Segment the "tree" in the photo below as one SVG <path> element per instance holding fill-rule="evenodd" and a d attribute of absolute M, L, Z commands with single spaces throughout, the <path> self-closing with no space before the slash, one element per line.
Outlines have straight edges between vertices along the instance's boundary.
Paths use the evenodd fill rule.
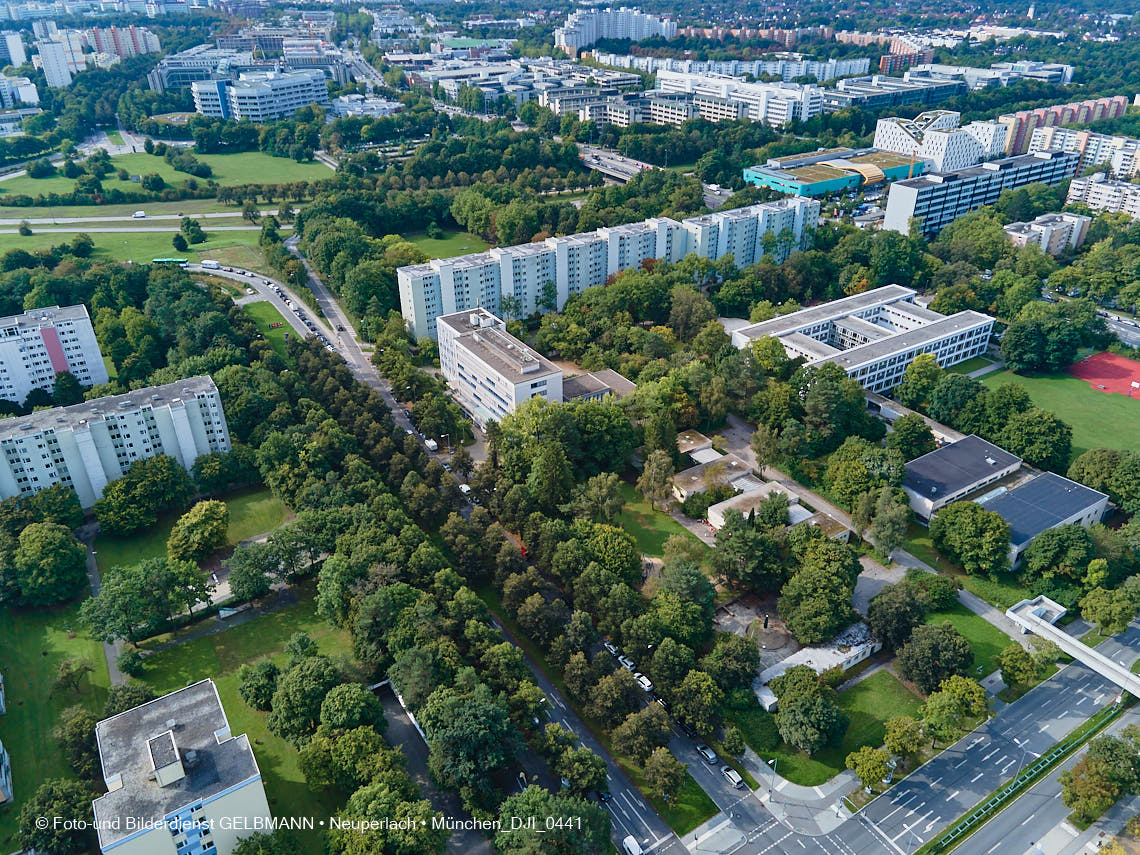
<path fill-rule="evenodd" d="M 1101 636 L 1115 635 L 1125 630 L 1136 615 L 1137 605 L 1126 590 L 1118 589 L 1112 591 L 1097 587 L 1087 593 L 1080 601 L 1081 614 L 1084 619 L 1097 624 Z"/>
<path fill-rule="evenodd" d="M 319 723 L 322 703 L 326 695 L 341 682 L 341 674 L 335 664 L 326 657 L 318 655 L 307 658 L 299 662 L 278 679 L 271 703 L 271 711 L 265 723 L 271 731 L 299 748 L 306 742 Z"/>
<path fill-rule="evenodd" d="M 917 409 L 923 408 L 943 376 L 943 372 L 933 354 L 923 353 L 917 355 L 906 368 L 902 381 L 893 390 L 893 397 L 904 406 Z"/>
<path fill-rule="evenodd" d="M 590 792 L 602 789 L 608 776 L 606 761 L 584 745 L 574 748 L 567 748 L 554 764 L 554 770 L 567 782 L 566 789 L 575 795 L 584 796 Z"/>
<path fill-rule="evenodd" d="M 1031 654 L 1020 644 L 1012 643 L 999 653 L 998 660 L 1003 682 L 1008 686 L 1016 690 L 1033 684 L 1038 676 L 1038 668 Z"/>
<path fill-rule="evenodd" d="M 237 840 L 232 851 L 232 855 L 302 855 L 302 850 L 298 841 L 290 832 L 284 829 L 278 829 L 270 833 L 262 832 L 257 832 Z"/>
<path fill-rule="evenodd" d="M 50 522 L 33 522 L 22 530 L 11 561 L 12 578 L 19 603 L 31 606 L 53 605 L 68 599 L 87 584 L 86 565 L 87 554 L 85 548 L 65 526 Z"/>
<path fill-rule="evenodd" d="M 963 713 L 957 699 L 945 692 L 933 692 L 921 708 L 923 732 L 931 741 L 931 748 L 937 741 L 952 742 L 960 732 Z"/>
<path fill-rule="evenodd" d="M 146 684 L 136 680 L 128 680 L 109 688 L 103 711 L 103 718 L 109 718 L 154 700 L 157 696 Z"/>
<path fill-rule="evenodd" d="M 886 436 L 885 444 L 887 448 L 897 450 L 907 462 L 936 449 L 937 445 L 931 430 L 922 416 L 916 413 L 907 413 L 897 418 L 891 425 L 891 432 Z"/>
<path fill-rule="evenodd" d="M 1086 754 L 1073 768 L 1061 773 L 1062 797 L 1065 804 L 1073 810 L 1074 816 L 1079 822 L 1088 823 L 1100 817 L 1124 792 L 1135 792 L 1140 781 L 1140 762 L 1136 750 L 1136 733 L 1134 728 L 1125 728 L 1125 736 L 1103 735 L 1091 740 Z"/>
<path fill-rule="evenodd" d="M 876 504 L 870 530 L 870 537 L 878 552 L 889 561 L 892 554 L 904 541 L 912 516 L 909 505 L 898 496 L 895 489 L 884 486 L 880 491 Z"/>
<path fill-rule="evenodd" d="M 188 243 L 184 235 L 180 233 L 175 233 L 171 240 L 174 250 L 178 252 L 186 252 L 188 249 Z"/>
<path fill-rule="evenodd" d="M 96 637 L 109 643 L 119 638 L 136 641 L 162 629 L 182 607 L 190 608 L 209 597 L 213 586 L 194 564 L 163 558 L 150 558 L 128 567 L 114 567 L 104 578 L 99 594 L 83 603 L 80 610 L 81 619 Z"/>
<path fill-rule="evenodd" d="M 69 690 L 79 695 L 83 677 L 93 672 L 94 668 L 89 660 L 76 658 L 69 658 L 60 662 L 52 689 L 53 693 L 58 690 Z"/>
<path fill-rule="evenodd" d="M 736 688 L 750 687 L 759 670 L 761 662 L 759 650 L 755 641 L 745 636 L 728 633 L 718 635 L 716 644 L 712 651 L 701 660 L 701 668 L 710 674 L 724 692 L 728 692 Z"/>
<path fill-rule="evenodd" d="M 670 452 L 659 449 L 651 452 L 645 462 L 642 472 L 637 481 L 637 488 L 650 503 L 652 508 L 656 508 L 659 504 L 664 505 L 672 494 L 672 481 L 674 474 L 672 456 Z"/>
<path fill-rule="evenodd" d="M 742 732 L 735 726 L 728 726 L 725 730 L 722 742 L 722 746 L 727 753 L 738 757 L 744 753 L 747 747 Z"/>
<path fill-rule="evenodd" d="M 552 512 L 565 502 L 569 496 L 573 483 L 572 472 L 565 452 L 561 443 L 545 442 L 540 445 L 533 459 L 527 482 L 527 490 L 539 507 Z"/>
<path fill-rule="evenodd" d="M 382 731 L 386 724 L 381 703 L 375 694 L 366 690 L 361 684 L 347 683 L 335 687 L 325 697 L 320 708 L 320 724 L 334 730 L 350 730 L 364 726 L 371 727 Z"/>
<path fill-rule="evenodd" d="M 566 793 L 551 793 L 541 787 L 531 785 L 521 792 L 510 795 L 500 804 L 498 817 L 501 825 L 494 838 L 494 847 L 498 855 L 535 855 L 539 853 L 552 853 L 556 855 L 589 855 L 605 851 L 610 844 L 610 818 L 604 807 Z M 546 817 L 572 816 L 578 821 L 559 824 L 552 829 L 546 829 Z"/>
<path fill-rule="evenodd" d="M 1008 420 L 999 437 L 1001 446 L 1021 457 L 1029 464 L 1056 472 L 1066 472 L 1070 460 L 1072 447 L 1072 428 L 1052 413 L 1038 408 L 1033 408 L 1024 412 L 1013 414 Z"/>
<path fill-rule="evenodd" d="M 949 559 L 973 575 L 995 575 L 1009 568 L 1009 554 L 1010 532 L 1008 523 L 999 515 L 971 501 L 956 501 L 939 510 L 930 522 L 930 532 L 934 546 Z"/>
<path fill-rule="evenodd" d="M 92 792 L 89 787 L 79 782 L 57 779 L 50 779 L 41 784 L 19 811 L 17 842 L 26 850 L 61 855 L 89 852 L 97 848 L 95 832 L 90 821 Z M 40 818 L 60 818 L 60 822 L 50 821 L 45 825 Z"/>
<path fill-rule="evenodd" d="M 783 587 L 778 604 L 778 609 L 787 627 L 801 644 L 814 644 L 831 638 L 842 628 L 851 622 L 853 615 L 851 604 L 854 588 L 853 582 L 843 574 L 825 566 L 803 566 Z"/>
<path fill-rule="evenodd" d="M 955 674 L 965 674 L 973 663 L 973 653 L 969 643 L 950 622 L 915 627 L 910 639 L 896 654 L 901 676 L 912 682 L 924 693 L 930 693 L 946 678 Z"/>
<path fill-rule="evenodd" d="M 888 650 L 897 650 L 908 641 L 914 628 L 922 624 L 925 611 L 914 587 L 904 583 L 889 586 L 883 589 L 870 603 L 867 614 L 867 621 L 874 635 Z"/>
<path fill-rule="evenodd" d="M 266 711 L 271 709 L 273 695 L 276 690 L 280 670 L 276 664 L 269 660 L 265 660 L 254 665 L 244 664 L 239 668 L 239 693 L 245 702 L 255 709 Z"/>
<path fill-rule="evenodd" d="M 984 689 L 977 681 L 955 673 L 940 682 L 938 692 L 947 694 L 955 700 L 964 716 L 975 717 L 986 716 L 989 711 L 989 699 Z"/>
<path fill-rule="evenodd" d="M 173 527 L 167 543 L 168 552 L 172 558 L 190 561 L 199 561 L 215 549 L 226 543 L 229 523 L 229 511 L 224 501 L 210 500 L 197 503 L 178 520 Z"/>
<path fill-rule="evenodd" d="M 890 768 L 888 764 L 890 757 L 884 749 L 867 746 L 863 746 L 856 751 L 849 753 L 846 758 L 845 764 L 848 769 L 853 771 L 867 790 L 881 783 L 886 777 Z"/>
<path fill-rule="evenodd" d="M 564 509 L 576 517 L 604 523 L 612 523 L 620 512 L 624 504 L 620 489 L 620 481 L 616 473 L 609 472 L 593 476 L 575 489 L 572 499 Z"/>
<path fill-rule="evenodd" d="M 619 669 L 597 681 L 590 693 L 590 712 L 607 729 L 612 728 L 638 707 L 639 697 L 641 690 L 630 672 L 623 669 Z"/>
<path fill-rule="evenodd" d="M 241 212 L 242 218 L 255 225 L 261 218 L 261 213 L 256 203 L 253 199 L 247 199 L 242 206 Z"/>
<path fill-rule="evenodd" d="M 886 748 L 893 754 L 908 757 L 917 753 L 921 748 L 923 739 L 921 724 L 914 718 L 910 716 L 897 716 L 887 720 L 884 742 Z"/>
<path fill-rule="evenodd" d="M 814 754 L 828 745 L 838 744 L 846 731 L 849 721 L 829 697 L 820 692 L 795 692 L 781 696 L 775 719 L 781 738 L 790 745 L 809 754 Z"/>
<path fill-rule="evenodd" d="M 99 719 L 81 706 L 73 706 L 62 711 L 58 722 L 53 731 L 53 735 L 71 766 L 82 779 L 94 780 L 99 766 L 99 754 L 94 731 Z"/>
<path fill-rule="evenodd" d="M 237 548 L 226 562 L 229 572 L 227 579 L 233 596 L 242 601 L 252 600 L 269 593 L 275 577 L 280 573 L 281 567 L 280 560 L 274 547 L 267 543 L 251 543 Z"/>
<path fill-rule="evenodd" d="M 69 371 L 56 372 L 52 395 L 52 402 L 57 406 L 69 406 L 83 402 L 83 387 L 75 376 Z"/>
<path fill-rule="evenodd" d="M 658 704 L 650 703 L 643 710 L 630 714 L 612 733 L 612 744 L 617 751 L 633 759 L 642 765 L 655 748 L 667 745 L 671 736 L 671 731 L 669 717 Z"/>
<path fill-rule="evenodd" d="M 659 747 L 651 754 L 645 764 L 644 773 L 644 779 L 651 793 L 665 801 L 670 801 L 676 796 L 684 782 L 686 773 L 685 766 L 678 761 L 666 747 Z"/>
<path fill-rule="evenodd" d="M 719 725 L 724 694 L 709 674 L 699 670 L 692 670 L 684 679 L 674 692 L 673 699 L 676 717 L 685 721 L 698 733 L 707 736 Z"/>
<path fill-rule="evenodd" d="M 712 569 L 715 575 L 734 588 L 753 591 L 769 591 L 778 587 L 785 577 L 778 544 L 770 534 L 755 527 L 737 510 L 731 508 L 725 512 L 723 524 L 716 534 L 716 546 L 711 557 Z"/>
<path fill-rule="evenodd" d="M 434 777 L 446 787 L 489 788 L 492 776 L 514 756 L 517 739 L 504 700 L 494 697 L 487 686 L 478 684 L 470 691 L 449 687 L 437 688 L 428 699 L 419 716 L 429 744 L 429 767 Z"/>

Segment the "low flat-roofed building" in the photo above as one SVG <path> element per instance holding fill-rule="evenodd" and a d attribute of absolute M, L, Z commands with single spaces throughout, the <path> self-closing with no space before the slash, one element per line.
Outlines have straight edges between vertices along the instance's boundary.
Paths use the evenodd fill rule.
<path fill-rule="evenodd" d="M 828 643 L 816 646 L 804 647 L 759 674 L 753 684 L 754 691 L 763 706 L 771 712 L 776 710 L 776 697 L 768 685 L 773 680 L 783 675 L 794 666 L 805 665 L 812 668 L 818 674 L 835 669 L 846 670 L 882 649 L 882 643 L 875 638 L 867 624 L 861 621 L 849 626 Z"/>
<path fill-rule="evenodd" d="M 819 196 L 850 189 L 921 176 L 928 168 L 927 161 L 907 155 L 870 148 L 862 149 L 839 148 L 831 150 L 771 159 L 765 164 L 748 167 L 743 170 L 743 179 L 748 183 L 796 196 Z"/>
<path fill-rule="evenodd" d="M 747 518 L 751 512 L 760 507 L 772 494 L 781 494 L 787 497 L 789 504 L 789 525 L 810 521 L 813 516 L 812 512 L 798 504 L 798 497 L 775 482 L 765 482 L 760 486 L 709 506 L 706 516 L 709 526 L 718 530 L 725 524 L 725 513 L 730 510 L 735 510 Z"/>
<path fill-rule="evenodd" d="M 746 483 L 751 488 L 755 479 L 751 477 L 752 473 L 751 466 L 741 458 L 732 454 L 724 454 L 713 460 L 697 464 L 673 475 L 673 492 L 678 501 L 684 501 L 688 496 L 707 490 L 714 484 L 721 483 L 733 484 L 745 478 L 750 478 Z"/>
<path fill-rule="evenodd" d="M 827 538 L 844 542 L 849 542 L 851 530 L 841 522 L 828 514 L 822 512 L 818 512 L 803 520 L 806 524 L 818 527 Z"/>
<path fill-rule="evenodd" d="M 128 855 L 230 855 L 239 839 L 253 833 L 258 822 L 267 823 L 272 819 L 260 773 L 247 735 L 234 736 L 212 679 L 208 678 L 97 723 L 95 733 L 107 793 L 92 801 L 100 851 Z M 137 824 L 132 827 L 124 820 L 129 817 Z"/>
<path fill-rule="evenodd" d="M 559 404 L 563 399 L 562 370 L 505 331 L 505 323 L 482 307 L 467 311 L 441 316 L 437 324 L 441 372 L 451 388 L 458 403 L 482 428 L 490 421 L 500 421 L 525 401 L 537 396 Z"/>
<path fill-rule="evenodd" d="M 678 452 L 683 455 L 690 455 L 695 451 L 711 447 L 712 443 L 711 439 L 705 435 L 697 431 L 689 429 L 678 433 L 677 440 L 677 444 Z"/>
<path fill-rule="evenodd" d="M 1017 566 L 1024 551 L 1037 536 L 1050 529 L 1065 525 L 1076 524 L 1087 528 L 1102 519 L 1107 505 L 1107 495 L 1052 472 L 1045 472 L 1034 478 L 981 502 L 985 508 L 1002 516 L 1010 526 L 1010 566 Z"/>
<path fill-rule="evenodd" d="M 908 496 L 911 508 L 920 520 L 927 523 L 937 510 L 1017 471 L 1022 463 L 1020 458 L 975 435 L 970 435 L 907 462 L 902 486 Z"/>
<path fill-rule="evenodd" d="M 637 385 L 612 369 L 603 369 L 563 380 L 563 401 L 580 400 L 584 401 L 599 400 L 611 394 L 620 399 L 633 392 Z"/>

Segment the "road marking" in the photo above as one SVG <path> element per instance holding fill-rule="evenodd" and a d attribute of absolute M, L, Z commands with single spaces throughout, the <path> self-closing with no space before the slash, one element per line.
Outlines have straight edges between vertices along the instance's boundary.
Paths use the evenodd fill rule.
<path fill-rule="evenodd" d="M 954 764 L 953 768 L 957 768 L 967 762 L 968 758 L 968 757 L 964 756 L 963 757 L 958 763 Z"/>
<path fill-rule="evenodd" d="M 893 850 L 900 855 L 906 855 L 874 822 L 867 818 L 863 813 L 858 814 L 860 819 L 873 833 L 877 835 Z"/>
<path fill-rule="evenodd" d="M 986 761 L 992 756 L 997 753 L 999 749 L 995 747 L 987 754 L 982 758 L 982 762 Z"/>
<path fill-rule="evenodd" d="M 971 783 L 975 783 L 976 782 L 982 777 L 984 773 L 979 772 L 972 780 L 971 778 Z"/>
<path fill-rule="evenodd" d="M 1082 696 L 1076 703 L 1077 706 L 1079 706 L 1088 700 L 1089 700 L 1088 696 Z"/>
<path fill-rule="evenodd" d="M 947 796 L 945 800 L 949 801 L 953 800 L 960 792 L 960 790 L 956 790 Z"/>
<path fill-rule="evenodd" d="M 1036 818 L 1033 814 L 1030 815 L 1018 825 L 1025 825 L 1032 821 Z"/>

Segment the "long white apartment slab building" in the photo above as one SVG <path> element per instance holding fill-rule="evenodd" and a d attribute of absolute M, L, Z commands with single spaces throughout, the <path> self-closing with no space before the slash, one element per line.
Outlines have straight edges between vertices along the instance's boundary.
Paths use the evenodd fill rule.
<path fill-rule="evenodd" d="M 960 127 L 961 113 L 947 110 L 933 110 L 921 113 L 913 119 L 891 117 L 878 120 L 873 144 L 876 149 L 902 154 L 928 161 L 935 172 L 946 172 L 968 167 L 988 158 L 1001 157 L 1008 128 L 998 122 L 973 122 Z"/>
<path fill-rule="evenodd" d="M 563 26 L 556 29 L 554 35 L 556 47 L 563 49 L 571 56 L 576 55 L 577 51 L 601 39 L 627 39 L 636 41 L 658 36 L 668 39 L 675 37 L 677 32 L 676 21 L 641 12 L 637 9 L 621 7 L 616 9 L 611 8 L 570 12 Z"/>
<path fill-rule="evenodd" d="M 1126 213 L 1135 219 L 1140 219 L 1140 186 L 1129 182 L 1109 179 L 1104 173 L 1099 172 L 1092 175 L 1074 178 L 1070 184 L 1066 204 L 1082 203 L 1094 211 L 1121 212 Z"/>
<path fill-rule="evenodd" d="M 1075 153 L 1080 155 L 1079 172 L 1091 166 L 1106 166 L 1115 178 L 1130 179 L 1140 172 L 1140 139 L 1117 135 L 1095 133 L 1087 130 L 1052 126 L 1033 129 L 1029 145 L 1029 152 L 1048 151 Z"/>
<path fill-rule="evenodd" d="M 818 86 L 779 82 L 770 83 L 748 82 L 741 78 L 715 74 L 695 74 L 663 70 L 656 73 L 656 87 L 665 93 L 686 93 L 696 96 L 704 96 L 747 104 L 747 118 L 779 127 L 793 120 L 805 121 L 824 112 L 824 92 Z"/>
<path fill-rule="evenodd" d="M 211 377 L 199 376 L 161 386 L 144 388 L 127 394 L 100 398 L 72 406 L 40 410 L 29 415 L 0 421 L 0 499 L 29 494 L 61 482 L 74 489 L 83 508 L 92 507 L 108 483 L 120 478 L 135 461 L 165 454 L 189 470 L 200 455 L 230 451 L 230 439 L 219 393 Z"/>
<path fill-rule="evenodd" d="M 501 298 L 508 297 L 511 317 L 518 318 L 562 307 L 570 296 L 603 284 L 609 276 L 641 265 L 647 258 L 675 262 L 692 253 L 714 260 L 731 254 L 739 268 L 758 262 L 765 254 L 764 234 L 771 233 L 779 239 L 773 256 L 781 259 L 801 244 L 805 231 L 816 227 L 820 209 L 818 200 L 791 198 L 680 220 L 657 218 L 574 235 L 548 238 L 544 242 L 492 249 L 488 251 L 402 267 L 397 270 L 402 315 L 412 336 L 436 338 L 438 317 L 482 306 L 496 314 L 506 314 Z"/>
<path fill-rule="evenodd" d="M 806 59 L 797 54 L 788 54 L 779 58 L 751 60 L 739 59 L 705 61 L 690 59 L 606 53 L 595 51 L 591 53 L 595 61 L 605 66 L 635 69 L 649 73 L 668 71 L 695 74 L 721 74 L 735 76 L 750 74 L 756 77 L 765 74 L 790 82 L 799 77 L 814 76 L 818 81 L 823 82 L 844 76 L 867 74 L 870 67 L 870 58 L 831 58 L 824 60 Z"/>
<path fill-rule="evenodd" d="M 562 370 L 505 331 L 505 323 L 482 307 L 471 310 L 443 316 L 438 320 L 440 369 L 461 406 L 482 428 L 490 421 L 500 421 L 525 401 L 537 396 L 559 404 L 563 399 Z"/>
<path fill-rule="evenodd" d="M 53 306 L 34 309 L 17 315 L 0 318 L 0 398 L 21 403 L 33 389 L 53 390 L 57 373 L 71 372 L 82 385 L 91 386 L 106 383 L 109 378 L 87 309 L 82 305 L 63 307 Z"/>
<path fill-rule="evenodd" d="M 908 365 L 921 353 L 933 354 L 941 367 L 948 367 L 983 353 L 989 341 L 994 319 L 971 310 L 945 316 L 914 304 L 915 291 L 899 285 L 889 285 L 737 329 L 732 334 L 733 345 L 743 349 L 759 338 L 770 337 L 778 339 L 790 357 L 805 359 L 807 364 L 836 363 L 871 392 L 886 392 L 899 384 Z"/>

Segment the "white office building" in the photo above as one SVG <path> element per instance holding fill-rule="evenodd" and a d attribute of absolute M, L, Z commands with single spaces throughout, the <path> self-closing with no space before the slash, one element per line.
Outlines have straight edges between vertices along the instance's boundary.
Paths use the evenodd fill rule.
<path fill-rule="evenodd" d="M 213 681 L 205 679 L 97 723 L 94 731 L 107 792 L 92 803 L 100 851 L 117 855 L 230 855 L 240 839 L 270 826 L 272 818 L 259 769 L 247 734 L 234 735 Z"/>
<path fill-rule="evenodd" d="M 1029 145 L 1029 152 L 1044 151 L 1074 153 L 1080 156 L 1078 170 L 1082 171 L 1091 166 L 1107 167 L 1113 176 L 1120 179 L 1130 179 L 1140 173 L 1140 139 L 1096 133 L 1087 130 L 1048 126 L 1033 130 Z"/>
<path fill-rule="evenodd" d="M 1070 185 L 1066 204 L 1082 203 L 1094 211 L 1121 212 L 1126 213 L 1136 219 L 1140 219 L 1140 185 L 1124 181 L 1110 179 L 1103 173 L 1099 172 L 1092 175 L 1074 178 Z"/>
<path fill-rule="evenodd" d="M 92 507 L 108 483 L 120 478 L 135 461 L 167 454 L 189 471 L 197 458 L 208 453 L 230 451 L 230 440 L 219 394 L 211 377 L 199 376 L 166 385 L 141 389 L 124 395 L 109 396 L 66 407 L 39 410 L 30 415 L 0 420 L 0 499 L 27 494 L 62 482 L 76 491 L 82 508 Z"/>
<path fill-rule="evenodd" d="M 70 86 L 73 79 L 69 64 L 70 53 L 65 44 L 55 41 L 38 41 L 36 45 L 40 65 L 45 75 L 47 85 L 52 88 L 64 88 Z"/>
<path fill-rule="evenodd" d="M 1003 153 L 1007 127 L 997 122 L 974 122 L 960 128 L 960 113 L 947 110 L 934 110 L 921 113 L 913 119 L 894 117 L 878 119 L 873 146 L 877 149 L 901 154 L 928 161 L 933 171 L 942 173 L 965 168 L 988 158 L 1000 157 Z"/>
<path fill-rule="evenodd" d="M 491 421 L 500 421 L 532 397 L 542 397 L 552 402 L 562 403 L 562 370 L 506 332 L 504 322 L 482 307 L 471 310 L 443 316 L 438 319 L 438 334 L 440 369 L 461 406 L 481 428 Z"/>
<path fill-rule="evenodd" d="M 324 72 L 316 69 L 282 72 L 278 71 L 242 73 L 237 80 L 195 80 L 191 85 L 196 111 L 201 115 L 238 121 L 267 122 L 291 116 L 298 110 L 310 104 L 329 104 L 328 85 Z"/>
<path fill-rule="evenodd" d="M 550 238 L 539 244 L 525 244 L 398 268 L 397 272 L 402 314 L 413 337 L 436 337 L 436 318 L 481 306 L 512 319 L 562 308 L 569 296 L 603 284 L 609 276 L 641 265 L 647 258 L 675 263 L 692 252 L 713 260 L 732 254 L 739 268 L 754 263 L 770 251 L 779 259 L 802 244 L 804 232 L 815 228 L 819 215 L 819 202 L 804 198 L 788 198 L 738 209 L 720 211 L 679 222 L 666 218 L 651 218 L 642 222 L 602 228 L 594 232 Z M 511 298 L 504 306 L 502 297 Z"/>
<path fill-rule="evenodd" d="M 22 403 L 33 389 L 53 390 L 57 373 L 68 371 L 82 384 L 88 387 L 108 382 L 109 376 L 85 305 L 63 307 L 53 306 L 34 309 L 19 315 L 0 318 L 0 399 Z"/>
<path fill-rule="evenodd" d="M 915 291 L 898 285 L 889 285 L 737 329 L 732 334 L 733 345 L 743 349 L 759 338 L 771 337 L 779 340 L 790 358 L 803 358 L 808 366 L 829 362 L 837 364 L 870 392 L 887 392 L 901 381 L 906 368 L 918 354 L 933 354 L 941 367 L 948 367 L 983 353 L 989 344 L 993 318 L 971 310 L 945 316 L 914 304 Z"/>
<path fill-rule="evenodd" d="M 1071 213 L 1063 212 L 1042 214 L 1030 222 L 1015 222 L 1004 226 L 1003 230 L 1009 240 L 1018 247 L 1033 245 L 1037 246 L 1047 253 L 1056 256 L 1068 250 L 1076 249 L 1084 243 L 1092 217 Z"/>
<path fill-rule="evenodd" d="M 912 220 L 918 220 L 925 235 L 932 236 L 959 217 L 980 207 L 996 202 L 1002 191 L 1017 188 L 1035 182 L 1054 184 L 1073 176 L 1076 171 L 1078 158 L 1075 154 L 1038 152 L 1001 159 L 946 173 L 933 173 L 917 178 L 895 182 L 890 187 L 883 228 L 909 234 Z"/>
<path fill-rule="evenodd" d="M 627 39 L 636 41 L 658 36 L 668 39 L 676 37 L 677 25 L 675 21 L 644 13 L 636 9 L 622 7 L 617 9 L 613 8 L 577 11 L 569 14 L 564 25 L 554 30 L 555 45 L 573 57 L 580 50 L 601 39 Z"/>
<path fill-rule="evenodd" d="M 711 74 L 694 74 L 663 70 L 656 73 L 656 86 L 664 93 L 686 93 L 696 96 L 703 96 L 747 104 L 746 117 L 778 128 L 793 120 L 805 121 L 824 112 L 824 91 L 817 86 L 788 83 L 748 82 L 740 78 Z"/>

